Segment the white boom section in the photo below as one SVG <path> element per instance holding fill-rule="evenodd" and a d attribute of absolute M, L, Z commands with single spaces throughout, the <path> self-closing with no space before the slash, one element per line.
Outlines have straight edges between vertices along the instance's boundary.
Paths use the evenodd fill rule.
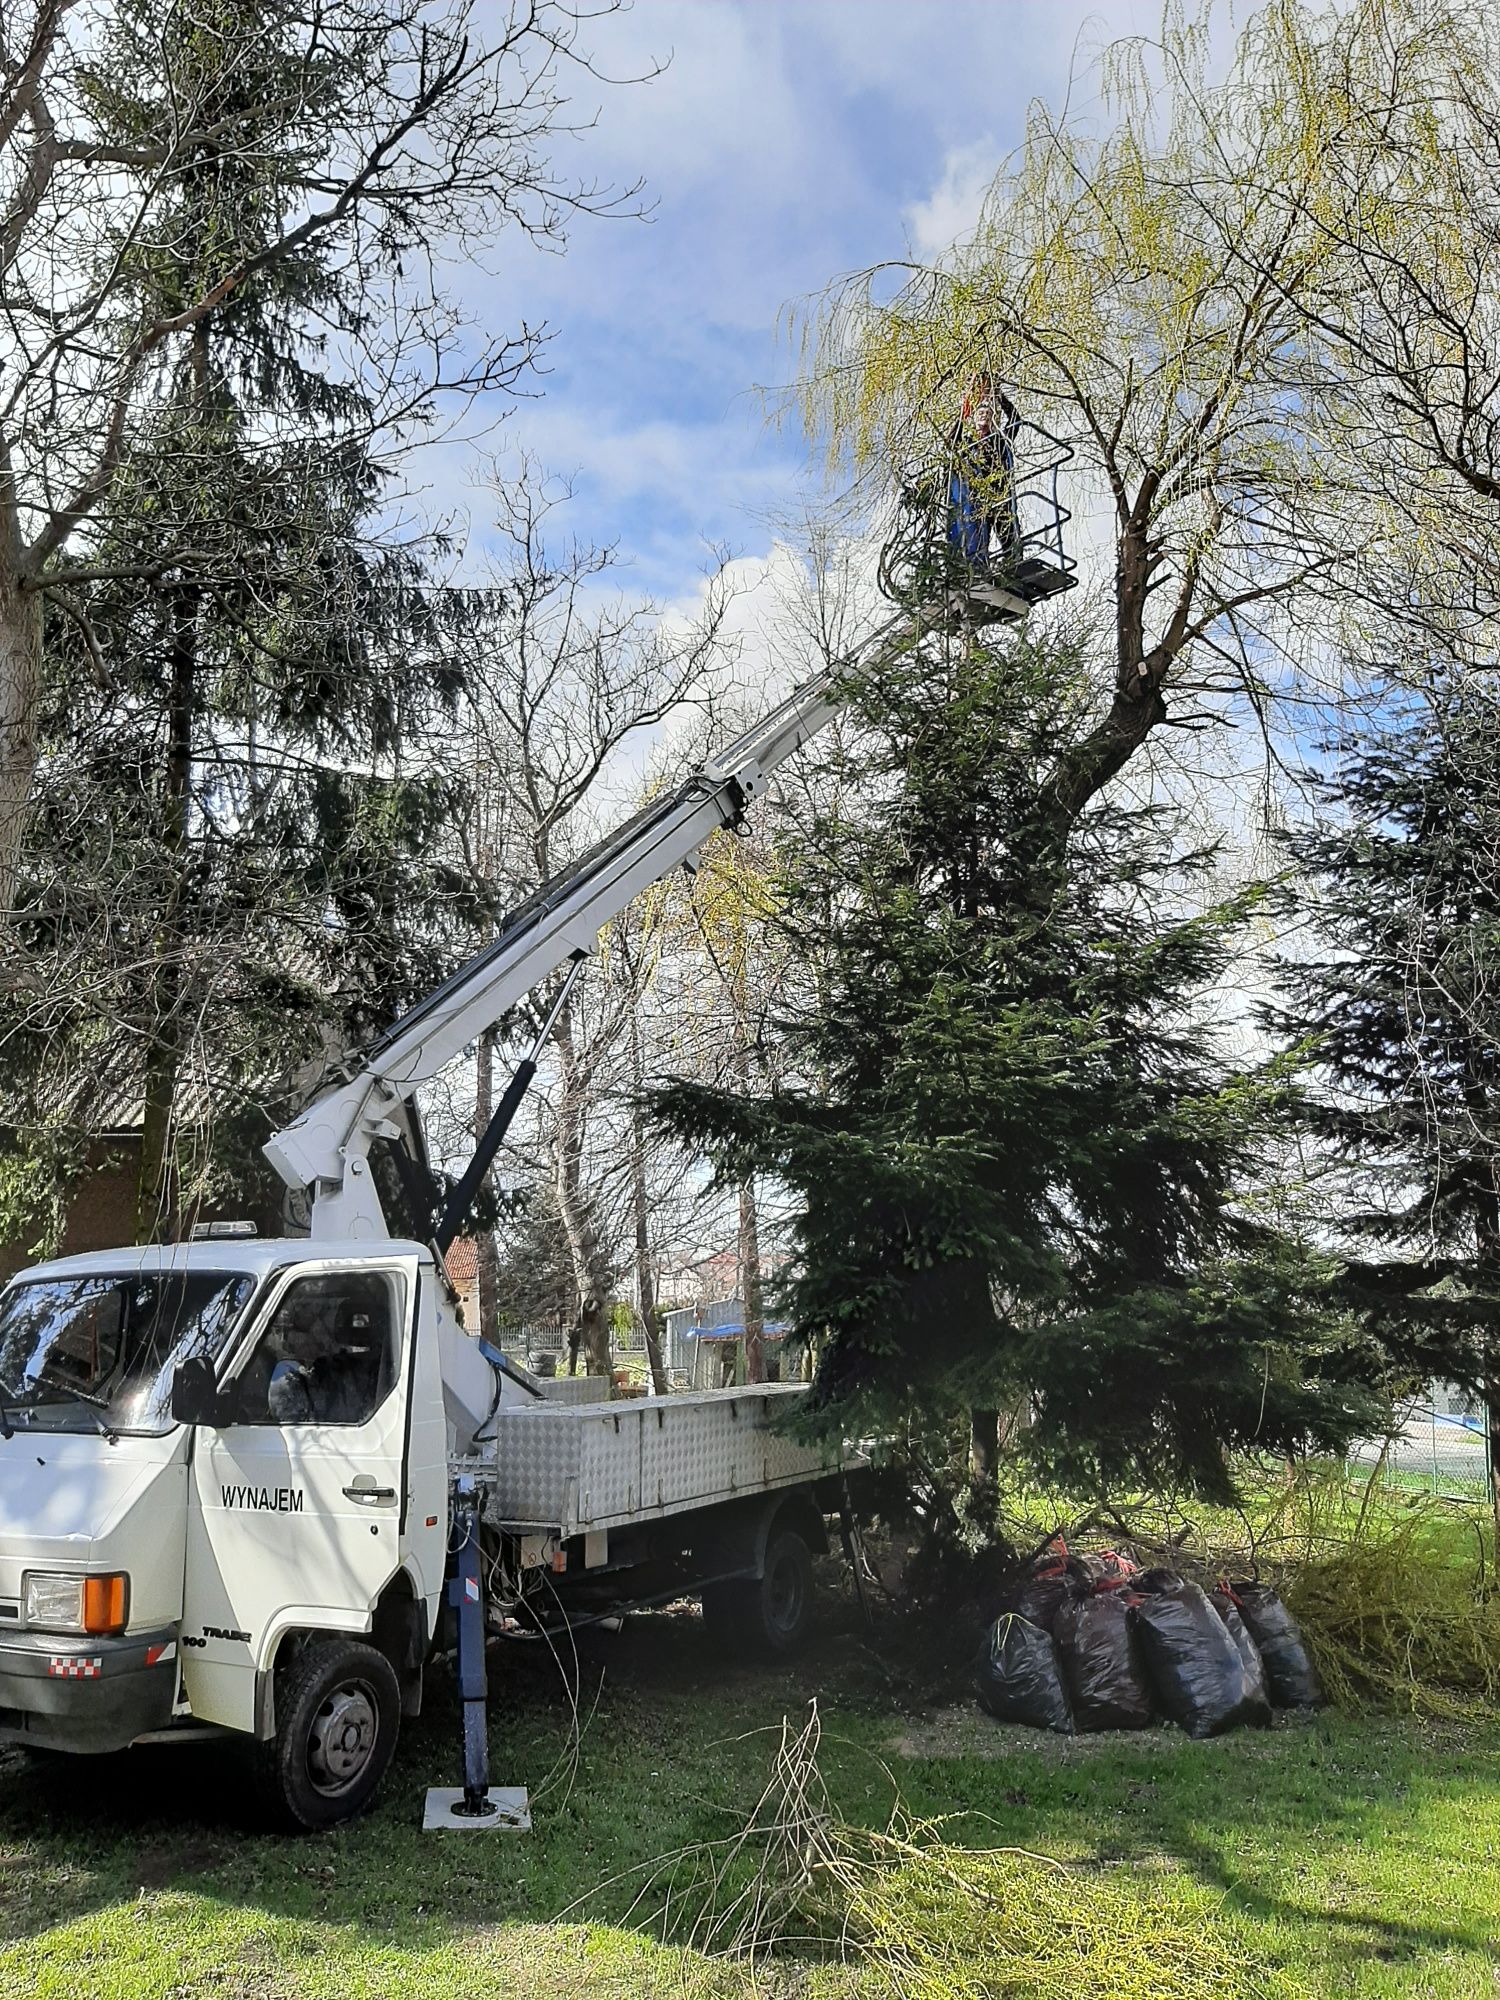
<path fill-rule="evenodd" d="M 266 1154 L 291 1190 L 312 1192 L 312 1235 L 324 1240 L 373 1241 L 388 1235 L 367 1159 L 372 1140 L 400 1133 L 405 1101 L 565 962 L 594 951 L 600 931 L 642 891 L 693 859 L 712 832 L 737 823 L 775 769 L 830 721 L 842 705 L 832 696 L 837 668 L 806 681 L 764 719 L 706 763 L 668 798 L 649 806 L 508 915 L 497 938 L 373 1043 L 351 1054 L 348 1079 L 321 1093 L 297 1119 L 265 1144 Z M 855 656 L 868 662 L 913 642 L 922 626 L 904 613 L 877 630 Z"/>

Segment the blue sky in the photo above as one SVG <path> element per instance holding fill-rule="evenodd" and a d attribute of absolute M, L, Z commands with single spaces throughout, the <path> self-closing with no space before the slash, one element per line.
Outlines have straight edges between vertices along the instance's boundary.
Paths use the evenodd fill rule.
<path fill-rule="evenodd" d="M 1019 137 L 1028 100 L 1039 95 L 1058 105 L 1090 53 L 1124 32 L 1151 32 L 1159 20 L 1158 0 L 1112 0 L 1105 7 L 1046 0 L 639 0 L 633 9 L 585 30 L 599 68 L 621 77 L 668 65 L 654 81 L 601 91 L 583 78 L 574 110 L 598 115 L 596 129 L 557 147 L 558 166 L 620 185 L 642 179 L 651 221 L 579 219 L 564 256 L 503 242 L 488 269 L 452 272 L 453 284 L 482 323 L 501 329 L 544 318 L 553 332 L 539 398 L 517 404 L 499 438 L 575 484 L 569 531 L 593 541 L 618 541 L 631 587 L 666 601 L 690 596 L 712 543 L 753 564 L 772 549 L 775 521 L 795 512 L 810 473 L 803 439 L 768 426 L 755 385 L 785 381 L 794 361 L 778 322 L 786 308 L 843 273 L 891 256 L 936 254 L 972 221 L 981 191 Z M 449 446 L 437 456 L 431 500 L 470 516 L 476 545 L 484 540 L 485 499 L 472 488 L 478 454 Z M 1092 92 L 1087 81 L 1072 88 L 1075 106 Z"/>

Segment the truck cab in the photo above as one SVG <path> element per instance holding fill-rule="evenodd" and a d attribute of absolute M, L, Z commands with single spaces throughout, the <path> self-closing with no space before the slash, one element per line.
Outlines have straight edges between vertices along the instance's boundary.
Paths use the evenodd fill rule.
<path fill-rule="evenodd" d="M 242 1742 L 262 1800 L 281 1824 L 316 1829 L 353 1816 L 372 1798 L 393 1752 L 401 1717 L 419 1710 L 423 1670 L 445 1601 L 456 1613 L 469 1795 L 470 1708 L 481 1707 L 488 1575 L 512 1579 L 495 1621 L 534 1616 L 540 1581 L 566 1621 L 693 1591 L 736 1652 L 790 1650 L 805 1625 L 811 1550 L 827 1550 L 822 1511 L 838 1503 L 840 1457 L 777 1434 L 774 1413 L 796 1389 L 766 1387 L 618 1404 L 559 1399 L 463 1332 L 429 1247 L 397 1238 L 352 1245 L 309 1239 L 154 1246 L 59 1259 L 20 1273 L 0 1294 L 0 1740 L 54 1751 L 107 1752 L 170 1734 L 221 1732 Z"/>
<path fill-rule="evenodd" d="M 361 1674 L 326 1692 L 300 1753 L 307 1776 L 346 1812 L 362 1772 L 375 1756 L 393 1679 L 401 1706 L 412 1710 L 444 1580 L 449 1518 L 442 1350 L 466 1339 L 447 1307 L 428 1248 L 396 1239 L 350 1251 L 300 1240 L 207 1242 L 106 1252 L 48 1262 L 20 1274 L 0 1295 L 0 1381 L 10 1385 L 0 1412 L 0 1739 L 59 1750 L 109 1751 L 169 1729 L 211 1724 L 272 1744 L 289 1663 L 304 1653 L 355 1658 Z"/>

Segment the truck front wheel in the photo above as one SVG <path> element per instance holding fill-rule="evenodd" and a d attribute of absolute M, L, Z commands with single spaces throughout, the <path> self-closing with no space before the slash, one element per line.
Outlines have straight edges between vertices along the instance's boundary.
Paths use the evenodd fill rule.
<path fill-rule="evenodd" d="M 399 1731 L 401 1696 L 397 1675 L 385 1655 L 366 1643 L 332 1637 L 309 1643 L 276 1682 L 276 1735 L 254 1749 L 257 1790 L 272 1816 L 283 1825 L 316 1830 L 353 1817 L 368 1806 L 391 1760 Z"/>
<path fill-rule="evenodd" d="M 763 1572 L 759 1578 L 737 1579 L 705 1588 L 702 1594 L 705 1621 L 712 1635 L 728 1651 L 773 1659 L 790 1656 L 804 1640 L 811 1618 L 813 1586 L 812 1561 L 807 1542 L 792 1529 L 775 1532 L 766 1548 Z"/>

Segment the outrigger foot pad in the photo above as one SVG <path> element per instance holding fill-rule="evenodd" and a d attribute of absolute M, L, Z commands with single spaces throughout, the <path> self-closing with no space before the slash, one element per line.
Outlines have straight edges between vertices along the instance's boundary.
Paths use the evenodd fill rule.
<path fill-rule="evenodd" d="M 443 1830 L 477 1832 L 523 1832 L 531 1829 L 528 1791 L 525 1787 L 488 1787 L 477 1807 L 468 1802 L 464 1788 L 431 1787 L 426 1793 L 422 1826 L 424 1831 Z"/>

